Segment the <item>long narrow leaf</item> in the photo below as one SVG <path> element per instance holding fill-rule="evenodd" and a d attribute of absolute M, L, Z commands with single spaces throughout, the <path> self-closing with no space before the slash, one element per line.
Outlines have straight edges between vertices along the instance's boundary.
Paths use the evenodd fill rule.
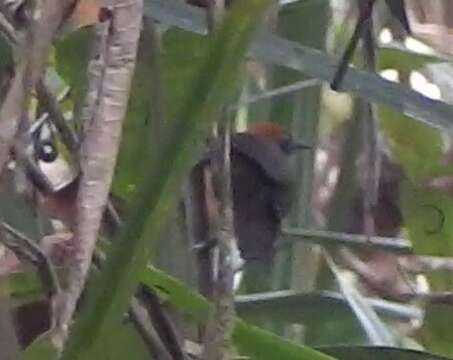
<path fill-rule="evenodd" d="M 272 360 L 276 359 L 287 360 L 333 360 L 333 358 L 307 347 L 293 343 L 287 340 L 254 326 L 250 325 L 237 318 L 233 334 L 234 344 L 239 348 L 241 355 L 248 355 L 251 359 L 262 360 Z M 163 272 L 149 266 L 143 273 L 141 280 L 145 285 L 159 289 L 169 298 L 167 300 L 198 322 L 205 322 L 208 316 L 210 304 L 200 295 L 191 290 L 179 281 Z"/>
<path fill-rule="evenodd" d="M 382 104 L 431 126 L 439 128 L 450 128 L 453 124 L 453 107 L 441 101 L 433 100 L 403 86 L 384 79 L 377 75 L 349 68 L 345 76 L 342 88 L 347 91 L 376 103 Z M 336 68 L 336 62 L 325 54 L 318 50 L 300 45 L 269 33 L 262 32 L 255 41 L 251 50 L 251 55 L 259 60 L 293 69 L 328 82 L 331 81 Z M 145 14 L 167 25 L 179 27 L 185 30 L 201 34 L 207 34 L 206 22 L 203 11 L 174 0 L 146 0 L 145 5 Z"/>

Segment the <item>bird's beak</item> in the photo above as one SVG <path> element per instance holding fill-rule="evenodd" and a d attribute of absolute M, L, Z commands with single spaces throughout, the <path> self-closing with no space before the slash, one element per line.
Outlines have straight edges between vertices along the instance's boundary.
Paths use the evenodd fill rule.
<path fill-rule="evenodd" d="M 304 150 L 311 149 L 314 147 L 306 144 L 301 142 L 293 141 L 290 146 L 290 151 Z"/>

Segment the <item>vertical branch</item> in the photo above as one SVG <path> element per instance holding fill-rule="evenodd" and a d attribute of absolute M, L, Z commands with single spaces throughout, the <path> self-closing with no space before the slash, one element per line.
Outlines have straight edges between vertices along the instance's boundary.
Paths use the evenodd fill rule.
<path fill-rule="evenodd" d="M 364 141 L 363 141 L 365 161 L 364 160 L 365 172 L 365 188 L 363 202 L 364 200 L 364 232 L 369 237 L 374 234 L 374 230 L 373 210 L 378 200 L 378 192 L 380 169 L 381 160 L 379 149 L 379 134 L 378 125 L 375 112 L 370 102 L 363 102 L 364 109 L 363 130 Z M 370 15 L 369 21 L 365 22 L 362 36 L 364 65 L 367 71 L 372 72 L 376 71 L 375 45 L 373 19 Z M 365 3 L 358 1 L 360 12 L 364 12 Z"/>
<path fill-rule="evenodd" d="M 313 185 L 316 149 L 318 141 L 319 120 L 321 115 L 321 87 L 306 89 L 303 93 L 294 95 L 293 113 L 291 132 L 294 137 L 308 143 L 313 144 L 313 148 L 304 151 L 297 155 L 296 170 L 296 178 L 300 179 L 294 193 L 295 198 L 293 211 L 288 218 L 290 225 L 303 228 L 307 228 L 313 225 Z M 319 256 L 317 248 L 306 244 L 295 244 L 292 248 L 290 287 L 298 291 L 312 291 L 318 271 Z M 325 48 L 327 28 L 328 6 L 319 6 L 309 10 L 303 8 L 299 15 L 302 21 L 311 21 L 307 25 L 314 29 L 308 34 L 300 34 L 300 43 L 321 49 Z"/>
<path fill-rule="evenodd" d="M 230 121 L 219 130 L 219 138 L 222 149 L 215 154 L 213 163 L 214 185 L 217 189 L 219 204 L 219 210 L 215 225 L 216 229 L 215 234 L 218 244 L 217 261 L 218 267 L 214 271 L 214 308 L 207 325 L 204 341 L 204 350 L 202 358 L 206 360 L 216 360 L 229 359 L 229 345 L 231 334 L 233 329 L 235 312 L 234 307 L 234 281 L 235 271 L 239 268 L 241 261 L 234 230 L 232 190 L 231 177 L 231 166 L 230 151 L 231 147 L 230 136 Z"/>
<path fill-rule="evenodd" d="M 203 166 L 199 165 L 191 172 L 184 197 L 184 201 L 187 227 L 191 245 L 196 249 L 196 257 L 198 289 L 201 294 L 211 300 L 213 292 L 212 290 L 213 276 L 212 260 L 209 231 L 209 227 L 206 186 L 206 181 L 205 170 Z"/>
<path fill-rule="evenodd" d="M 220 143 L 220 150 L 214 154 L 211 166 L 213 177 L 213 185 L 218 195 L 218 211 L 214 226 L 215 238 L 218 242 L 214 254 L 213 265 L 213 285 L 214 307 L 207 324 L 203 342 L 204 346 L 202 359 L 209 360 L 222 360 L 230 358 L 230 340 L 234 325 L 235 312 L 234 305 L 234 276 L 242 261 L 240 256 L 234 229 L 232 185 L 231 178 L 231 121 L 226 121 L 224 126 L 218 126 L 218 139 Z M 224 0 L 208 0 L 208 27 L 210 32 L 215 31 L 223 15 L 225 4 Z M 226 116 L 224 110 L 221 116 Z"/>
<path fill-rule="evenodd" d="M 73 243 L 75 255 L 68 267 L 68 285 L 61 295 L 55 299 L 56 314 L 53 341 L 60 349 L 67 335 L 67 331 L 77 303 L 85 284 L 97 238 L 103 213 L 107 202 L 121 136 L 122 122 L 126 111 L 130 86 L 134 69 L 141 26 L 143 0 L 110 0 L 110 8 L 105 7 L 100 10 L 99 17 L 101 23 L 96 61 L 92 62 L 93 82 L 89 87 L 83 113 L 84 119 L 84 136 L 82 140 L 80 159 L 81 172 L 80 185 L 77 200 L 77 212 Z"/>

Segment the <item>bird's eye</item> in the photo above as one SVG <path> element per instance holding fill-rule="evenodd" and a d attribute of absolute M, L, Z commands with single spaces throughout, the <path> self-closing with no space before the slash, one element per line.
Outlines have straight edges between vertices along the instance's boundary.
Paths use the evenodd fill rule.
<path fill-rule="evenodd" d="M 49 163 L 55 161 L 58 156 L 58 152 L 56 147 L 54 143 L 50 141 L 46 140 L 48 141 L 42 141 L 38 142 L 37 147 L 37 156 L 39 160 Z"/>
<path fill-rule="evenodd" d="M 287 154 L 291 154 L 293 151 L 294 150 L 293 145 L 294 145 L 292 139 L 288 137 L 286 137 L 280 142 L 280 146 L 283 152 Z"/>

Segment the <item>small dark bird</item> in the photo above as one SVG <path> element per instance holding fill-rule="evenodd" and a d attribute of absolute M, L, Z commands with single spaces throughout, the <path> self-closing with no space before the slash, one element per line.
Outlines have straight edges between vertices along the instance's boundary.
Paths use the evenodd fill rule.
<path fill-rule="evenodd" d="M 291 170 L 290 157 L 297 150 L 307 148 L 307 146 L 293 141 L 293 140 L 280 125 L 272 123 L 260 123 L 253 126 L 248 131 L 233 134 L 231 138 L 231 168 L 233 199 L 234 225 L 240 251 L 244 260 L 270 261 L 275 253 L 274 244 L 280 229 L 282 219 L 287 213 L 290 207 L 291 201 L 292 184 L 295 180 Z M 209 162 L 203 161 L 204 166 L 209 165 Z"/>

